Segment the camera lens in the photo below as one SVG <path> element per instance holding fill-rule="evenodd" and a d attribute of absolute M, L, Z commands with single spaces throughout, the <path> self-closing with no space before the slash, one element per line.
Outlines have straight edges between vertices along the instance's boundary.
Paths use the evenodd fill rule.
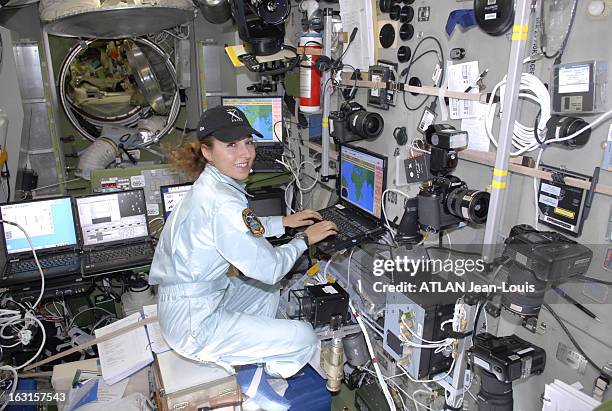
<path fill-rule="evenodd" d="M 503 292 L 501 301 L 502 305 L 508 310 L 524 317 L 531 316 L 537 316 L 543 303 L 546 290 L 547 283 L 538 279 L 533 273 L 517 264 L 510 264 L 508 277 L 506 282 L 506 286 L 509 290 L 516 286 L 519 291 Z M 528 292 L 523 292 L 520 287 L 525 287 L 526 284 L 533 288 Z"/>
<path fill-rule="evenodd" d="M 350 115 L 349 122 L 352 131 L 361 137 L 366 139 L 369 138 L 373 138 L 378 136 L 382 133 L 384 126 L 384 121 L 381 115 L 377 113 L 369 112 L 361 110 Z"/>
<path fill-rule="evenodd" d="M 480 224 L 486 222 L 488 210 L 490 195 L 488 192 L 474 190 L 470 190 L 466 188 L 457 188 L 449 193 L 447 199 L 447 206 L 451 214 L 452 214 L 469 222 Z"/>

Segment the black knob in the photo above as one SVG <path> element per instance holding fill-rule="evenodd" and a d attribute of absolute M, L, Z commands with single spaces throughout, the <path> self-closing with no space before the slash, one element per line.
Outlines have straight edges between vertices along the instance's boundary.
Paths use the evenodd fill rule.
<path fill-rule="evenodd" d="M 400 46 L 398 49 L 397 56 L 398 60 L 400 63 L 404 63 L 409 61 L 411 57 L 411 51 L 410 47 L 406 46 Z"/>
<path fill-rule="evenodd" d="M 399 20 L 400 18 L 401 6 L 396 4 L 392 6 L 389 13 L 391 19 L 394 20 Z"/>
<path fill-rule="evenodd" d="M 414 27 L 412 24 L 408 23 L 404 23 L 400 26 L 399 35 L 401 40 L 406 41 L 410 40 L 413 38 L 414 34 Z"/>
<path fill-rule="evenodd" d="M 400 12 L 400 21 L 406 23 L 408 23 L 412 21 L 414 17 L 414 9 L 410 6 L 402 6 Z"/>

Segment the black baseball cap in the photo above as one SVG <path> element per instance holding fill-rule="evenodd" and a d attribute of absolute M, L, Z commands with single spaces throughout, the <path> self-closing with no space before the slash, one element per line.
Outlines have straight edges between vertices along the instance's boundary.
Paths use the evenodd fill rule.
<path fill-rule="evenodd" d="M 203 113 L 199 121 L 197 135 L 198 138 L 203 138 L 211 135 L 224 142 L 230 142 L 239 140 L 248 135 L 255 135 L 263 139 L 263 134 L 252 128 L 245 114 L 239 108 L 232 106 L 218 106 L 207 110 Z"/>

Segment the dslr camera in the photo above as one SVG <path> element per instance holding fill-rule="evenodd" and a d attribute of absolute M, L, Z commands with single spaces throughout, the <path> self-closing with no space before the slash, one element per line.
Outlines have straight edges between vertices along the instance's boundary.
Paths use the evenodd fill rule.
<path fill-rule="evenodd" d="M 436 177 L 422 185 L 417 197 L 418 205 L 419 225 L 424 230 L 434 232 L 449 228 L 460 227 L 470 223 L 482 224 L 486 222 L 490 196 L 488 192 L 469 189 L 466 183 L 457 177 L 450 175 L 443 177 Z"/>
<path fill-rule="evenodd" d="M 345 102 L 341 105 L 340 110 L 331 112 L 329 117 L 330 121 L 330 135 L 333 137 L 336 144 L 374 138 L 379 136 L 382 132 L 384 128 L 384 120 L 380 114 L 366 111 L 364 107 L 355 101 Z"/>
<path fill-rule="evenodd" d="M 432 232 L 438 232 L 443 229 L 461 227 L 469 223 L 481 224 L 486 222 L 490 196 L 488 192 L 468 189 L 467 184 L 459 178 L 448 174 L 456 168 L 458 161 L 457 150 L 467 147 L 468 133 L 446 124 L 435 124 L 427 128 L 425 136 L 427 143 L 431 146 L 430 171 L 435 177 L 423 184 L 417 197 L 418 203 L 418 218 L 421 229 Z"/>
<path fill-rule="evenodd" d="M 538 316 L 547 289 L 552 285 L 558 284 L 568 279 L 582 276 L 587 272 L 594 254 L 591 249 L 559 233 L 552 231 L 539 231 L 528 225 L 524 224 L 513 227 L 505 243 L 503 254 L 508 260 L 505 264 L 508 270 L 507 287 L 528 284 L 532 289 L 528 291 L 502 293 L 502 305 L 508 310 L 525 318 Z"/>

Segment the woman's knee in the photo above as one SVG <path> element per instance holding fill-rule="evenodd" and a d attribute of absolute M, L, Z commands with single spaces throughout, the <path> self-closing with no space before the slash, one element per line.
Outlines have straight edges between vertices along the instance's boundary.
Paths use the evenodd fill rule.
<path fill-rule="evenodd" d="M 295 321 L 298 328 L 296 335 L 296 339 L 302 343 L 307 346 L 314 346 L 318 343 L 318 339 L 312 327 L 309 323 L 302 321 Z"/>

